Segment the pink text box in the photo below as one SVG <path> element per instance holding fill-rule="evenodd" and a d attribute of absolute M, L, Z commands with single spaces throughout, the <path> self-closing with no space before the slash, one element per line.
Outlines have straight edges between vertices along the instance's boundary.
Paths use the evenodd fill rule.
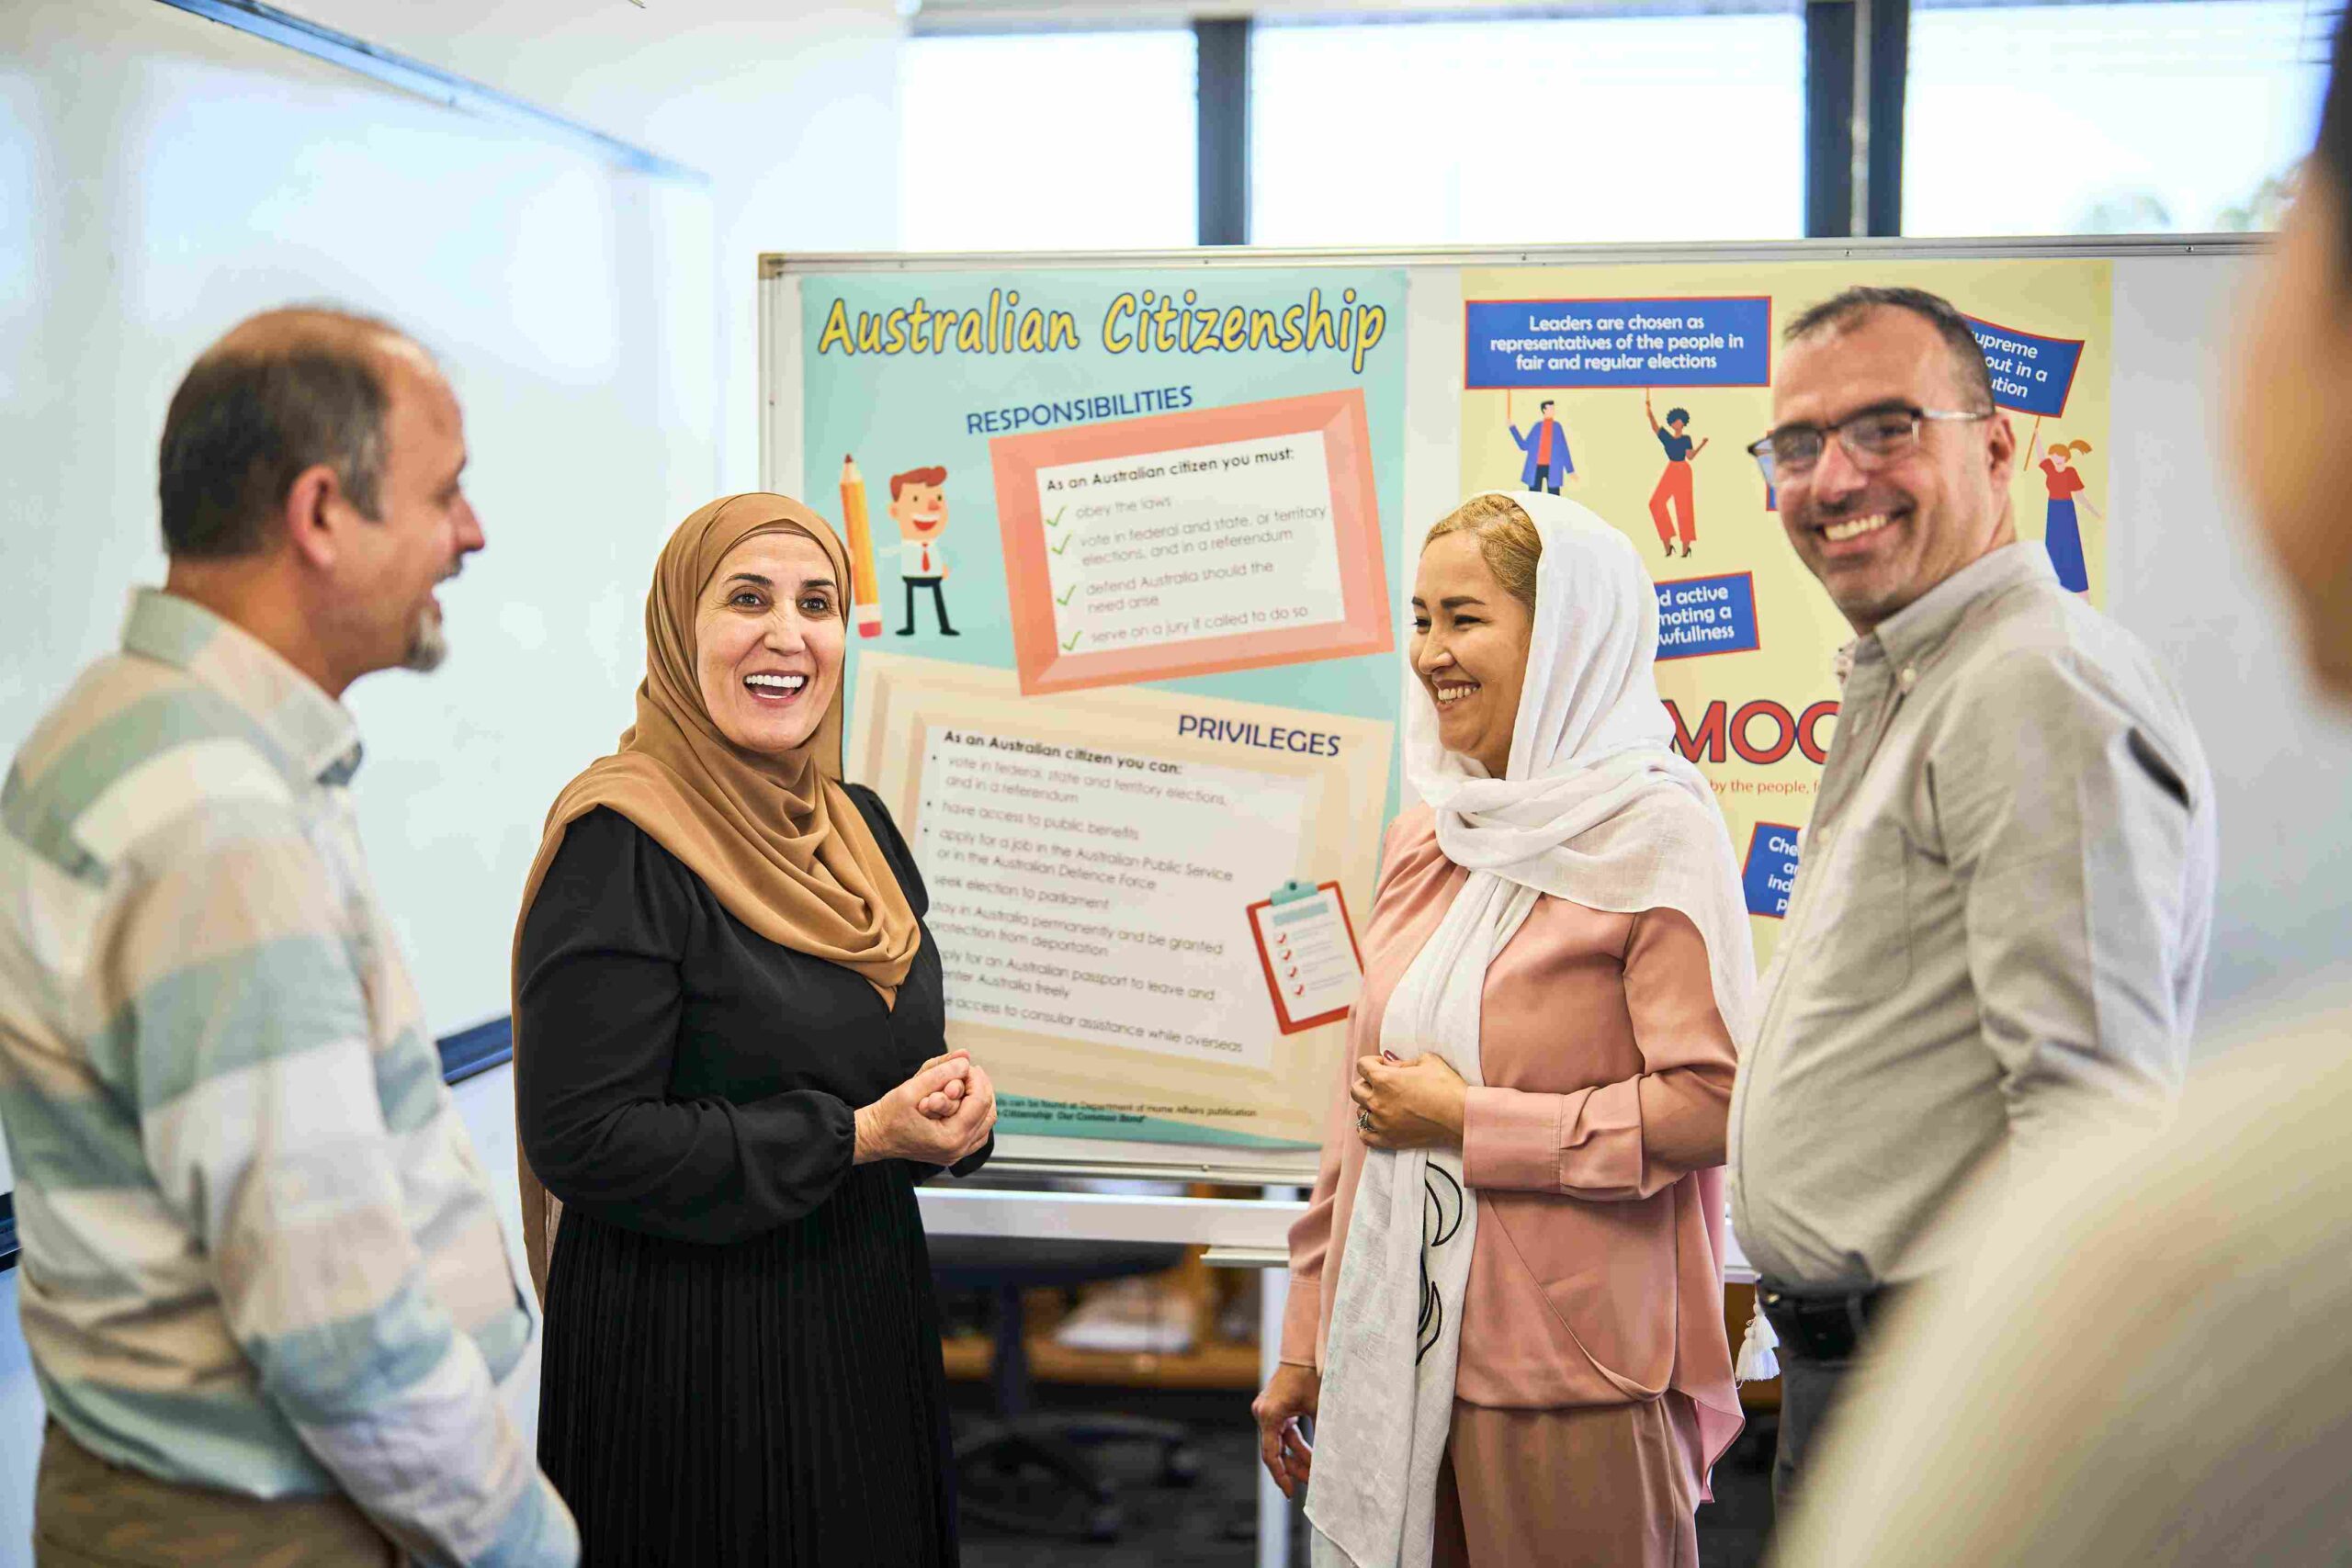
<path fill-rule="evenodd" d="M 995 438 L 990 446 L 1019 682 L 1024 695 L 1390 651 L 1393 638 L 1364 400 L 1360 390 L 1351 389 Z M 1200 638 L 1141 649 L 1069 653 L 1057 643 L 1046 535 L 1037 488 L 1038 470 L 1093 460 L 1178 455 L 1189 448 L 1305 433 L 1322 434 L 1329 468 L 1331 522 L 1336 535 L 1344 613 L 1339 622 Z"/>

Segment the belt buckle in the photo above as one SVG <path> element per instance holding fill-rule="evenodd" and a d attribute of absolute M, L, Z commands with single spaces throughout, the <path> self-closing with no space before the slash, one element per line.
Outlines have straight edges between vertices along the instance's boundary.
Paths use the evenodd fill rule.
<path fill-rule="evenodd" d="M 1763 1292 L 1768 1316 L 1777 1308 L 1785 1317 L 1789 1328 L 1781 1337 L 1791 1340 L 1810 1359 L 1826 1361 L 1849 1360 L 1859 1351 L 1864 1298 L 1849 1293 L 1830 1297 L 1806 1298 L 1774 1290 Z"/>
<path fill-rule="evenodd" d="M 1860 1340 L 1854 1298 L 1842 1295 L 1810 1303 L 1812 1310 L 1804 1314 L 1807 1321 L 1806 1337 L 1815 1359 L 1825 1361 L 1843 1361 L 1854 1356 Z"/>

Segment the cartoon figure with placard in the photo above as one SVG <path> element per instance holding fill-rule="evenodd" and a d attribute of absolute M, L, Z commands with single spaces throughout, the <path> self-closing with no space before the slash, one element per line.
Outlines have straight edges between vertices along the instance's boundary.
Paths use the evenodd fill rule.
<path fill-rule="evenodd" d="M 1668 464 L 1649 501 L 1649 510 L 1667 555 L 1672 557 L 1678 532 L 1685 558 L 1690 556 L 1695 538 L 1695 522 L 1692 459 L 1707 445 L 1709 437 L 1694 442 L 1686 433 L 1690 419 L 1686 408 L 1670 407 L 1663 428 L 1657 417 L 1649 390 L 1645 389 L 1645 411 L 1654 435 L 1661 442 Z"/>
<path fill-rule="evenodd" d="M 960 635 L 950 624 L 944 597 L 944 579 L 950 574 L 939 539 L 946 525 L 948 512 L 944 491 L 946 468 L 929 466 L 899 473 L 891 478 L 888 513 L 899 527 L 901 540 L 899 568 L 905 589 L 905 619 L 897 635 L 914 635 L 918 589 L 927 589 L 932 595 L 940 634 L 950 637 Z"/>
<path fill-rule="evenodd" d="M 2044 543 L 2060 582 L 2072 592 L 2087 594 L 2089 587 L 2076 511 L 2077 502 L 2096 519 L 2103 519 L 2100 511 L 2086 498 L 2083 476 L 2072 465 L 2073 458 L 2093 450 L 2088 441 L 2061 442 L 2049 446 L 2046 457 L 2034 465 L 2033 451 L 2038 439 L 2038 429 L 2030 444 L 2027 460 L 2043 473 L 2048 494 Z"/>
<path fill-rule="evenodd" d="M 1525 454 L 1521 480 L 1526 491 L 1559 494 L 1564 480 L 1577 478 L 1565 428 L 1555 415 L 1555 401 L 1546 399 L 1540 403 L 1538 420 L 1523 435 L 1514 420 L 1508 424 L 1513 440 Z"/>

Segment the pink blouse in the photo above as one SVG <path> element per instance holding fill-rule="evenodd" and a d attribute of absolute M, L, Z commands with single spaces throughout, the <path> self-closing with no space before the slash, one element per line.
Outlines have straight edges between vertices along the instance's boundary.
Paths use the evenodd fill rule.
<path fill-rule="evenodd" d="M 1724 1315 L 1721 1168 L 1736 1052 L 1713 1000 L 1707 952 L 1695 925 L 1676 910 L 1613 914 L 1544 897 L 1487 970 L 1481 1019 L 1481 1087 L 1468 1091 L 1463 1160 L 1480 1213 L 1465 1296 L 1456 1397 L 1474 1405 L 1522 1409 L 1619 1404 L 1680 1391 L 1695 1406 L 1702 1474 L 1741 1427 Z M 1467 877 L 1440 852 L 1431 811 L 1419 806 L 1392 823 L 1365 940 L 1366 980 L 1351 1021 L 1312 1201 L 1290 1234 L 1291 1279 L 1281 1359 L 1320 1368 L 1353 1198 L 1365 1156 L 1347 1090 L 1357 1058 L 1377 1054 L 1387 999 Z"/>

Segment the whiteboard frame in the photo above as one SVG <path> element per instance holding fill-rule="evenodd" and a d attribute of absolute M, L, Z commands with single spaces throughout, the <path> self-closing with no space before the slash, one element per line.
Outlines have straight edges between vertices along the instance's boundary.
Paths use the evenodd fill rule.
<path fill-rule="evenodd" d="M 798 278 L 811 273 L 927 274 L 978 270 L 1175 269 L 1389 266 L 1411 269 L 1747 263 L 2178 258 L 2257 255 L 2268 249 L 2275 236 L 2262 232 L 2169 235 L 1855 238 L 1540 246 L 1309 248 L 1199 247 L 1142 251 L 763 253 L 758 259 L 759 374 L 762 399 L 760 470 L 763 486 L 790 494 L 802 489 L 803 343 L 797 329 Z M 1143 1144 L 1030 1134 L 1001 1139 L 991 1169 L 1036 1175 L 1202 1181 L 1284 1187 L 1312 1182 L 1319 1153 L 1300 1151 L 1260 1151 L 1187 1144 Z M 1235 1238 L 1240 1248 L 1249 1248 L 1254 1236 Z"/>

